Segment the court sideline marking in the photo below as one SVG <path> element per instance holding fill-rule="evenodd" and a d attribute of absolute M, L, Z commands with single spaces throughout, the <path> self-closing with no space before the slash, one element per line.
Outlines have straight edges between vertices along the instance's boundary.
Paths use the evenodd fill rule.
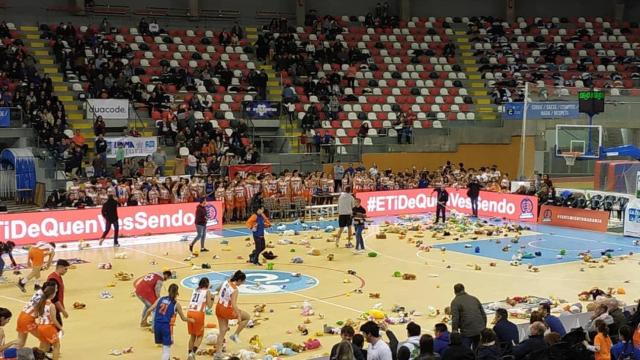
<path fill-rule="evenodd" d="M 314 297 L 290 291 L 283 289 L 283 292 L 310 300 L 334 306 L 360 314 L 367 312 L 365 311 L 359 310 L 351 307 L 339 304 Z M 127 248 L 133 251 L 149 256 L 152 256 L 158 258 L 175 263 L 183 265 L 185 264 L 185 262 L 162 256 L 159 256 L 142 250 L 131 248 Z M 207 271 L 220 275 L 226 276 L 228 275 L 214 270 L 208 269 L 211 271 Z M 246 282 L 251 282 L 250 280 Z"/>

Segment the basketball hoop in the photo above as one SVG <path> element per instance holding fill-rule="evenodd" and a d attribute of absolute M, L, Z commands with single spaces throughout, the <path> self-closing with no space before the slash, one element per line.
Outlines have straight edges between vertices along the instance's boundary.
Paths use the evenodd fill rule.
<path fill-rule="evenodd" d="M 582 155 L 581 154 L 580 152 L 565 152 L 560 155 L 565 159 L 565 161 L 567 166 L 573 166 L 578 156 Z"/>

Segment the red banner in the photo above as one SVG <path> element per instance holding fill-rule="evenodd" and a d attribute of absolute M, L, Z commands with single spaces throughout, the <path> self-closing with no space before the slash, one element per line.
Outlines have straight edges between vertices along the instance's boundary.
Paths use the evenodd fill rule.
<path fill-rule="evenodd" d="M 229 178 L 233 179 L 239 173 L 243 175 L 248 172 L 259 173 L 272 173 L 272 164 L 251 164 L 247 165 L 229 165 Z"/>
<path fill-rule="evenodd" d="M 543 205 L 540 212 L 539 223 L 541 224 L 577 228 L 602 232 L 606 232 L 608 227 L 609 213 L 605 211 L 591 210 Z"/>
<path fill-rule="evenodd" d="M 98 239 L 104 230 L 105 220 L 101 214 L 101 208 L 87 208 L 88 209 L 52 210 L 0 215 L 0 238 L 4 241 L 13 241 L 19 245 L 33 244 L 39 241 L 58 242 Z M 120 231 L 120 236 L 140 236 L 150 234 L 159 234 L 188 232 L 195 231 L 195 211 L 198 203 L 188 203 L 122 207 L 118 208 Z M 220 201 L 212 201 L 207 204 L 208 222 L 208 227 L 214 229 L 222 229 L 223 219 L 223 207 Z"/>
<path fill-rule="evenodd" d="M 436 206 L 436 195 L 433 189 L 415 189 L 411 190 L 405 190 L 357 193 L 356 197 L 362 200 L 362 205 L 367 211 L 367 216 L 376 216 L 410 214 L 415 214 L 427 212 L 435 212 Z M 482 217 L 497 217 L 520 221 L 536 222 L 537 197 L 503 193 L 498 193 L 481 191 L 478 201 L 478 215 Z M 461 213 L 471 214 L 471 201 L 467 194 L 467 189 L 447 188 L 449 199 L 446 206 L 448 210 L 454 210 Z"/>

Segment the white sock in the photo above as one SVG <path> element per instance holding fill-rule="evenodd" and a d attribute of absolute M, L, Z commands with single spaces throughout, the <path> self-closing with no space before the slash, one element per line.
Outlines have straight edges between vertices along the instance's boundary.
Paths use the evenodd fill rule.
<path fill-rule="evenodd" d="M 170 346 L 163 345 L 162 350 L 162 355 L 161 360 L 170 360 Z"/>

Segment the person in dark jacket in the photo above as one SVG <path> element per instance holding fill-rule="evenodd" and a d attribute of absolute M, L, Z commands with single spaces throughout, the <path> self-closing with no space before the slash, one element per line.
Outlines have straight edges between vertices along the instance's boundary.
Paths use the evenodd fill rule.
<path fill-rule="evenodd" d="M 480 345 L 477 351 L 477 360 L 499 360 L 501 356 L 500 348 L 497 344 L 496 339 L 496 335 L 493 330 L 487 328 L 481 331 L 481 338 Z"/>
<path fill-rule="evenodd" d="M 193 254 L 193 248 L 195 244 L 199 238 L 200 242 L 201 252 L 205 252 L 210 251 L 205 248 L 206 229 L 207 223 L 207 209 L 206 211 L 207 199 L 203 197 L 196 208 L 195 219 L 196 231 L 196 235 L 192 241 L 189 246 L 189 251 Z"/>
<path fill-rule="evenodd" d="M 344 325 L 341 329 L 340 335 L 342 340 L 350 343 L 353 349 L 354 358 L 357 360 L 366 360 L 366 356 L 364 356 L 360 348 L 356 346 L 351 342 L 355 334 L 355 331 L 353 327 L 348 325 Z M 340 343 L 337 343 L 332 347 L 330 355 L 328 360 L 340 360 L 337 358 L 338 352 L 338 347 Z"/>
<path fill-rule="evenodd" d="M 493 330 L 496 334 L 497 340 L 503 350 L 504 349 L 510 353 L 514 345 L 517 345 L 519 342 L 519 332 L 517 327 L 518 326 L 508 320 L 508 313 L 504 308 L 500 308 L 496 310 L 495 319 L 495 324 Z"/>
<path fill-rule="evenodd" d="M 13 267 L 15 268 L 17 265 L 16 261 L 14 260 L 12 252 L 15 247 L 15 243 L 12 241 L 7 241 L 5 242 L 0 242 L 0 282 L 5 279 L 3 277 L 3 272 L 5 267 L 5 263 L 2 257 L 2 255 L 7 254 L 9 257 Z"/>
<path fill-rule="evenodd" d="M 477 218 L 478 214 L 478 201 L 480 190 L 482 186 L 479 182 L 477 177 L 474 176 L 467 186 L 468 190 L 467 191 L 467 195 L 470 199 L 471 203 L 472 215 Z"/>
<path fill-rule="evenodd" d="M 446 210 L 446 205 L 449 199 L 449 195 L 446 189 L 442 185 L 438 185 L 433 192 L 437 193 L 436 217 L 435 223 L 437 223 L 441 216 L 443 223 L 446 223 L 446 216 L 445 218 Z"/>
<path fill-rule="evenodd" d="M 452 332 L 450 335 L 450 343 L 448 347 L 444 352 L 441 360 L 475 360 L 474 352 L 467 346 L 463 344 L 463 337 L 460 333 L 456 332 Z"/>
<path fill-rule="evenodd" d="M 513 350 L 513 354 L 516 360 L 525 359 L 529 354 L 546 349 L 547 346 L 544 339 L 544 332 L 546 331 L 546 327 L 544 323 L 539 321 L 536 321 L 530 325 L 529 330 L 530 334 L 528 338 L 520 343 L 519 345 L 515 346 Z"/>
<path fill-rule="evenodd" d="M 105 225 L 105 229 L 99 241 L 99 245 L 102 245 L 106 237 L 109 233 L 112 226 L 114 230 L 114 247 L 119 247 L 118 238 L 119 228 L 117 207 L 118 209 L 118 202 L 114 198 L 112 194 L 109 194 L 107 201 L 103 204 L 101 212 L 106 222 Z"/>
<path fill-rule="evenodd" d="M 609 315 L 613 318 L 613 324 L 609 325 L 609 329 L 611 336 L 612 340 L 614 343 L 618 341 L 618 333 L 620 328 L 627 325 L 627 319 L 622 310 L 619 306 L 619 302 L 614 297 L 607 302 L 608 310 Z"/>
<path fill-rule="evenodd" d="M 455 298 L 451 301 L 452 327 L 452 331 L 458 332 L 462 335 L 464 344 L 476 350 L 480 340 L 480 332 L 486 328 L 487 318 L 483 306 L 477 298 L 466 293 L 463 284 L 457 283 L 454 287 Z"/>

